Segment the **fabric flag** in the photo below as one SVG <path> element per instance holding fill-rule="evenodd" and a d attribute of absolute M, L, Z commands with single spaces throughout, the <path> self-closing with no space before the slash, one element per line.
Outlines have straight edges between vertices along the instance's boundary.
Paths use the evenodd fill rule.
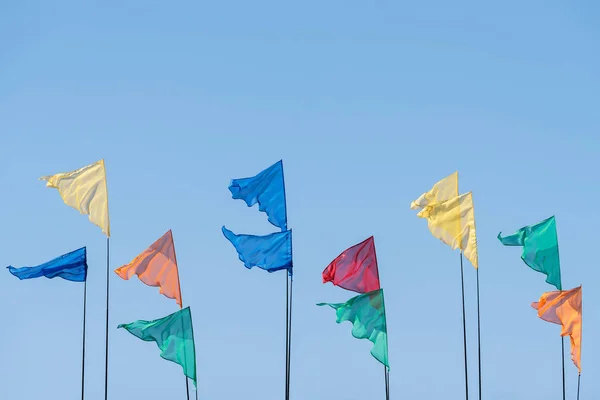
<path fill-rule="evenodd" d="M 380 285 L 377 260 L 376 255 L 373 235 L 362 242 L 347 249 L 343 252 L 326 267 L 322 274 L 323 279 L 323 283 L 330 282 L 345 289 L 360 293 L 367 293 L 379 289 Z"/>
<path fill-rule="evenodd" d="M 387 332 L 383 288 L 351 298 L 345 303 L 332 304 L 330 303 L 319 303 L 318 306 L 322 306 L 327 305 L 336 310 L 337 322 L 350 321 L 353 325 L 352 334 L 355 338 L 362 339 L 367 339 L 374 344 L 370 354 L 389 369 L 388 355 Z"/>
<path fill-rule="evenodd" d="M 472 264 L 476 268 L 478 268 L 478 260 L 477 243 L 472 192 L 467 193 L 443 202 L 425 206 L 416 216 L 427 219 L 429 229 L 434 237 L 449 245 L 453 249 L 461 249 L 466 257 Z"/>
<path fill-rule="evenodd" d="M 182 303 L 178 270 L 173 239 L 171 230 L 169 230 L 146 250 L 138 255 L 133 261 L 116 269 L 115 273 L 125 280 L 129 280 L 133 275 L 137 275 L 140 280 L 147 285 L 160 288 L 159 292 L 169 298 L 175 299 L 181 309 Z"/>
<path fill-rule="evenodd" d="M 580 287 L 565 291 L 555 291 L 543 293 L 538 302 L 533 302 L 532 307 L 538 310 L 538 317 L 546 321 L 557 324 L 562 325 L 561 336 L 570 336 L 572 360 L 581 374 L 581 346 L 582 324 L 582 300 L 581 285 Z"/>
<path fill-rule="evenodd" d="M 258 203 L 259 205 L 259 210 L 267 214 L 269 222 L 283 231 L 287 230 L 287 221 L 285 193 L 282 162 L 281 160 L 253 177 L 237 179 L 233 179 L 229 187 L 233 199 L 243 199 L 249 208 Z"/>
<path fill-rule="evenodd" d="M 196 381 L 196 364 L 195 347 L 190 309 L 191 308 L 187 307 L 160 319 L 149 321 L 140 320 L 127 324 L 120 324 L 117 328 L 124 328 L 133 335 L 144 341 L 155 341 L 161 351 L 160 356 L 165 359 L 176 363 L 182 366 L 185 375 L 197 386 Z"/>
<path fill-rule="evenodd" d="M 287 269 L 290 275 L 292 275 L 292 230 L 274 233 L 264 236 L 260 236 L 240 234 L 238 235 L 230 231 L 223 226 L 222 231 L 224 235 L 232 244 L 238 253 L 240 259 L 244 264 L 246 268 L 258 267 L 269 272 L 274 272 L 280 270 Z"/>
<path fill-rule="evenodd" d="M 65 173 L 59 173 L 54 175 L 41 177 L 40 180 L 47 181 L 46 186 L 58 189 L 59 193 L 66 204 L 76 209 L 82 214 L 88 214 L 90 221 L 102 229 L 103 233 L 110 237 L 110 228 L 108 206 L 108 200 L 105 167 L 103 158 L 102 160 L 74 171 Z"/>
<path fill-rule="evenodd" d="M 508 236 L 502 237 L 500 232 L 497 237 L 504 246 L 523 246 L 523 251 L 521 257 L 524 262 L 531 268 L 546 275 L 546 282 L 555 286 L 558 290 L 562 290 L 559 253 L 558 247 L 557 230 L 554 216 L 534 225 L 523 227 L 513 234 Z"/>
<path fill-rule="evenodd" d="M 12 266 L 7 267 L 10 273 L 21 280 L 42 277 L 51 278 L 60 277 L 66 280 L 77 282 L 86 282 L 87 269 L 86 246 L 74 251 L 67 253 L 47 262 L 37 266 L 16 268 Z"/>
<path fill-rule="evenodd" d="M 411 203 L 411 209 L 421 209 L 429 205 L 433 205 L 438 203 L 458 197 L 458 172 L 454 172 L 454 173 L 437 182 L 430 191 L 423 194 L 417 199 Z"/>

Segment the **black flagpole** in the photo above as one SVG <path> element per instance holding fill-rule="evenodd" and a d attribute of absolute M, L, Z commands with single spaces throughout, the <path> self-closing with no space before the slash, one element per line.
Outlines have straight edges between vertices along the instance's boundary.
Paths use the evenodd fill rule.
<path fill-rule="evenodd" d="M 291 365 L 290 361 L 291 357 L 291 339 L 292 317 L 293 282 L 293 278 L 288 276 L 290 271 L 286 270 L 285 272 L 286 280 L 286 352 L 285 385 L 285 400 L 289 400 L 290 386 L 290 373 Z M 283 161 L 281 161 L 283 188 L 283 193 L 285 205 L 285 225 L 281 230 L 283 232 L 287 231 L 287 202 L 285 186 L 285 180 L 283 170 Z M 292 248 L 290 249 L 292 254 L 293 254 Z M 293 260 L 292 262 L 292 271 L 293 269 Z"/>
<path fill-rule="evenodd" d="M 83 323 L 82 346 L 82 367 L 81 390 L 81 396 L 82 400 L 84 399 L 85 371 L 85 354 L 86 332 L 86 308 L 87 286 L 87 268 L 86 271 L 86 277 L 84 283 L 83 318 Z"/>
<path fill-rule="evenodd" d="M 562 359 L 562 386 L 563 400 L 567 399 L 566 398 L 566 394 L 565 375 L 565 366 L 564 347 L 564 339 L 561 335 L 561 339 L 562 353 L 561 351 Z"/>
<path fill-rule="evenodd" d="M 578 378 L 577 394 L 577 400 L 579 400 L 580 390 L 580 379 L 581 377 L 579 373 Z"/>
<path fill-rule="evenodd" d="M 107 262 L 106 277 L 106 320 L 105 343 L 105 375 L 104 396 L 105 400 L 109 399 L 107 391 L 108 387 L 108 365 L 109 353 L 108 349 L 109 337 L 109 279 L 109 244 L 111 238 L 107 237 L 107 251 L 106 258 Z"/>
<path fill-rule="evenodd" d="M 289 367 L 289 312 L 289 280 L 287 270 L 284 272 L 286 280 L 286 345 L 285 356 L 286 360 L 285 361 L 286 365 L 285 370 L 285 399 L 288 400 L 288 388 L 289 386 L 288 381 L 289 377 L 288 373 Z"/>
<path fill-rule="evenodd" d="M 171 235 L 173 246 L 173 252 L 175 264 L 177 267 L 177 272 L 179 291 L 179 298 L 181 303 L 180 308 L 180 310 L 183 309 L 183 303 L 181 291 L 181 285 L 179 275 L 178 265 L 175 248 L 173 235 L 171 229 Z M 190 400 L 189 391 L 189 382 L 187 377 L 184 373 L 184 376 L 186 384 L 186 390 L 187 400 Z M 184 328 L 183 324 L 183 320 L 182 323 L 182 329 Z M 190 311 L 190 317 L 191 315 L 191 309 Z"/>
<path fill-rule="evenodd" d="M 463 327 L 463 339 L 464 357 L 465 379 L 465 388 L 466 390 L 465 395 L 466 400 L 468 400 L 468 394 L 469 390 L 468 383 L 468 379 L 467 356 L 467 348 L 466 325 L 465 305 L 464 292 L 464 283 L 463 260 L 463 254 L 461 250 L 460 255 L 461 276 L 462 296 L 462 305 Z"/>
<path fill-rule="evenodd" d="M 386 400 L 389 400 L 389 371 L 385 364 L 384 367 L 384 378 L 385 386 Z M 376 248 L 374 240 L 374 236 L 373 238 L 373 248 L 374 250 L 377 275 L 377 281 L 380 283 L 380 281 L 379 271 L 376 253 Z M 383 308 L 385 311 L 385 306 L 383 303 Z M 380 284 L 380 288 L 381 288 L 381 284 Z M 382 295 L 383 297 L 383 293 L 382 291 Z M 387 325 L 387 321 L 386 319 L 386 323 Z M 389 343 L 388 341 L 388 345 L 389 347 Z"/>
<path fill-rule="evenodd" d="M 293 278 L 291 277 L 289 278 L 290 286 L 289 312 L 289 326 L 288 343 L 287 366 L 287 389 L 286 396 L 287 400 L 289 400 L 290 396 L 291 373 L 291 353 L 292 323 L 292 311 L 293 289 Z M 289 274 L 286 270 L 286 276 Z"/>
<path fill-rule="evenodd" d="M 480 321 L 480 302 L 479 297 L 480 299 L 479 282 L 479 270 L 477 267 L 476 271 L 477 293 L 477 312 L 478 334 L 478 361 L 479 395 L 479 400 L 481 400 L 482 396 L 481 370 L 481 356 Z"/>

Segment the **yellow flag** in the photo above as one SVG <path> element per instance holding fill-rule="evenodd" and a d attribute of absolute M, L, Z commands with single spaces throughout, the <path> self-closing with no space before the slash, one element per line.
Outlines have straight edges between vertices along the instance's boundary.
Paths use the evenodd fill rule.
<path fill-rule="evenodd" d="M 411 209 L 421 209 L 429 205 L 445 201 L 453 198 L 458 197 L 458 172 L 454 172 L 454 173 L 437 182 L 430 191 L 423 194 L 417 199 L 411 203 Z"/>
<path fill-rule="evenodd" d="M 472 264 L 476 268 L 478 268 L 478 258 L 476 233 L 472 192 L 464 194 L 445 201 L 425 206 L 416 216 L 427 219 L 429 228 L 433 236 L 448 244 L 453 249 L 461 249 L 466 257 Z"/>
<path fill-rule="evenodd" d="M 66 204 L 78 210 L 82 214 L 88 214 L 90 221 L 101 228 L 103 233 L 110 237 L 110 230 L 108 206 L 108 200 L 104 159 L 74 171 L 65 173 L 59 173 L 54 175 L 41 177 L 40 180 L 47 181 L 46 186 L 58 189 L 59 193 Z"/>

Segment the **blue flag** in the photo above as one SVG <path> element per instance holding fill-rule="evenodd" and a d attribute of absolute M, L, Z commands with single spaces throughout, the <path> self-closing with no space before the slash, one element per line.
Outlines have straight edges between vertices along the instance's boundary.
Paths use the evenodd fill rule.
<path fill-rule="evenodd" d="M 233 179 L 229 187 L 233 199 L 243 199 L 249 208 L 258 203 L 259 205 L 259 210 L 267 214 L 269 222 L 284 231 L 287 230 L 287 222 L 285 193 L 282 161 L 280 160 L 254 177 L 237 179 Z"/>
<path fill-rule="evenodd" d="M 269 272 L 274 272 L 280 270 L 287 269 L 290 275 L 292 275 L 292 235 L 291 230 L 274 233 L 264 236 L 247 235 L 241 234 L 237 235 L 223 227 L 222 231 L 224 235 L 233 245 L 238 253 L 240 259 L 248 269 L 254 267 L 258 267 Z"/>
<path fill-rule="evenodd" d="M 7 267 L 10 273 L 21 280 L 41 277 L 44 276 L 48 278 L 60 277 L 66 280 L 78 282 L 85 282 L 87 274 L 87 269 L 86 246 L 71 252 L 70 252 L 38 266 L 30 267 L 15 268 L 11 266 Z"/>

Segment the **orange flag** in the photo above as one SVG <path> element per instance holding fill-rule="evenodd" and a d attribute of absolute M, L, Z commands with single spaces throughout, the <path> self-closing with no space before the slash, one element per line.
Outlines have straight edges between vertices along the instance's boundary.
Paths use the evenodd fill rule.
<path fill-rule="evenodd" d="M 133 261 L 128 264 L 116 269 L 115 273 L 125 280 L 129 280 L 134 275 L 138 275 L 139 279 L 147 285 L 161 288 L 159 292 L 169 298 L 175 299 L 180 308 L 182 307 L 181 295 L 177 264 L 172 234 L 171 229 L 155 242 L 147 249 L 136 257 Z"/>
<path fill-rule="evenodd" d="M 561 336 L 570 336 L 571 346 L 571 353 L 572 359 L 581 374 L 581 365 L 580 367 L 581 353 L 582 315 L 582 302 L 581 285 L 580 287 L 565 291 L 555 291 L 543 293 L 539 301 L 532 303 L 532 307 L 538 310 L 538 317 L 546 321 L 557 324 L 562 325 Z"/>

